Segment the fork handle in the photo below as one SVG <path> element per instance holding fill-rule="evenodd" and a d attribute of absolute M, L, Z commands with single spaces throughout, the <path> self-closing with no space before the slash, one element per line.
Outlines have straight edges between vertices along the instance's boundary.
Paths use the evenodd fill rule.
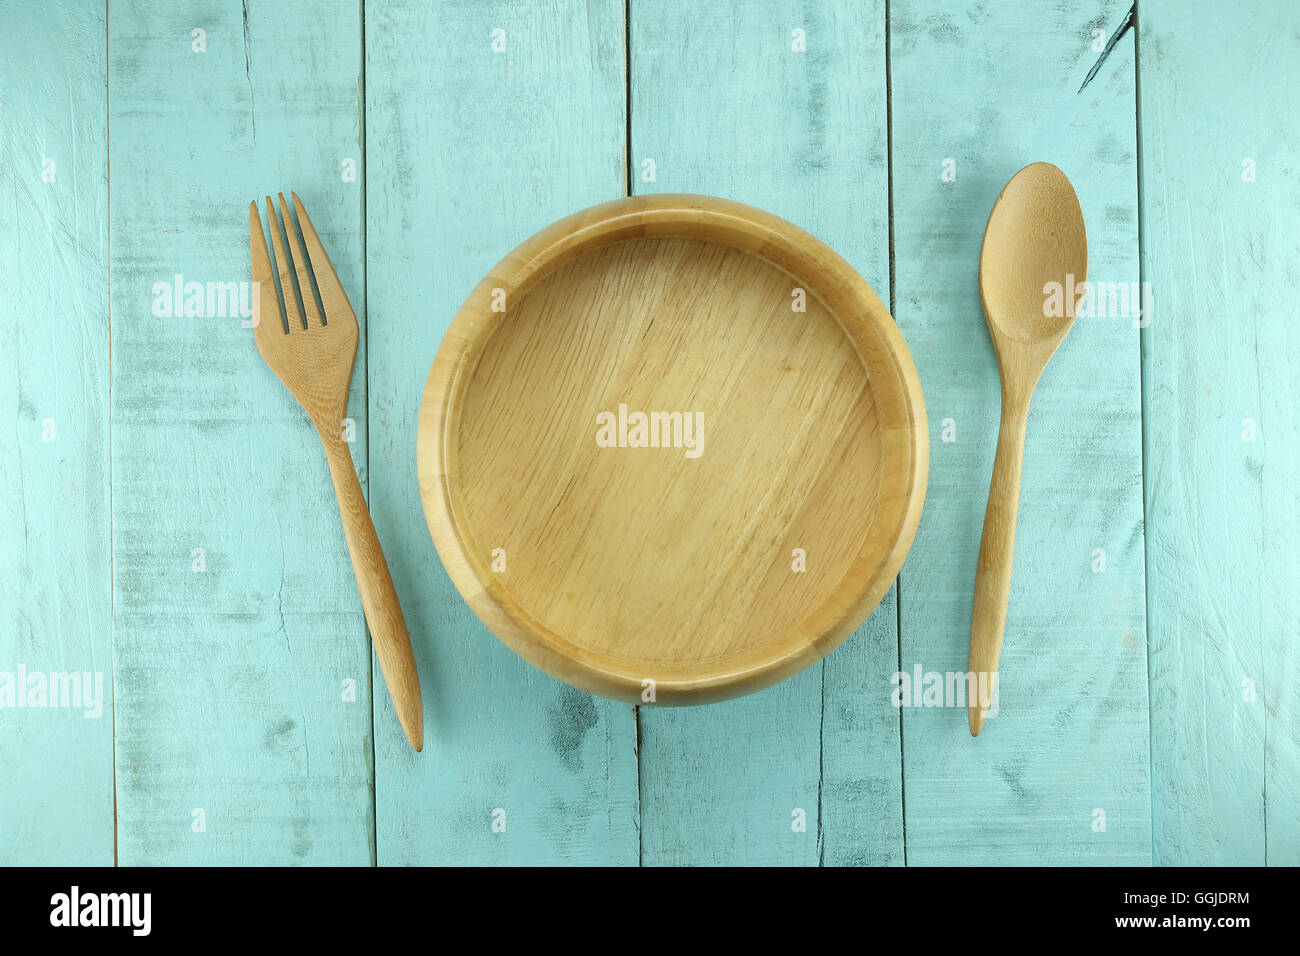
<path fill-rule="evenodd" d="M 381 670 L 401 725 L 413 748 L 418 752 L 423 748 L 423 708 L 418 676 L 411 643 L 386 561 L 347 445 L 336 432 L 318 429 L 337 496 L 343 526 L 365 615 Z"/>

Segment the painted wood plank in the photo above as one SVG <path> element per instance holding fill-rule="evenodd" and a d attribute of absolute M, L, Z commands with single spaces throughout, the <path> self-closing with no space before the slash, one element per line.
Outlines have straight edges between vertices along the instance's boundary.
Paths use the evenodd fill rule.
<path fill-rule="evenodd" d="M 824 239 L 858 268 L 884 299 L 888 298 L 888 203 L 883 2 L 648 3 L 631 3 L 632 191 L 704 192 L 744 201 L 781 215 Z M 896 611 L 891 594 L 868 623 L 826 661 L 763 693 L 721 704 L 685 710 L 640 708 L 643 860 L 654 864 L 902 862 L 899 719 L 888 703 L 886 676 L 897 668 Z M 801 812 L 807 829 L 795 826 Z"/>
<path fill-rule="evenodd" d="M 368 0 L 366 16 L 367 266 L 370 318 L 371 504 L 415 646 L 426 706 L 426 752 L 414 755 L 396 732 L 378 734 L 376 780 L 380 864 L 637 863 L 637 780 L 633 709 L 574 690 L 528 665 L 506 648 L 474 617 L 447 578 L 429 537 L 418 493 L 415 456 L 419 404 L 437 345 L 461 302 L 488 269 L 527 236 L 556 218 L 624 193 L 625 109 L 623 4 L 619 0 L 466 3 Z M 390 701 L 376 693 L 376 727 L 394 726 Z"/>
<path fill-rule="evenodd" d="M 964 699 L 945 707 L 905 706 L 902 727 L 909 864 L 1148 863 L 1151 857 L 1138 329 L 1131 317 L 1080 317 L 1039 383 L 1030 412 L 1010 604 L 1001 661 L 998 712 L 977 740 L 969 736 Z M 977 292 L 978 257 L 985 223 L 998 192 L 1018 169 L 1035 160 L 1053 161 L 1069 175 L 1079 196 L 1089 235 L 1089 280 L 1118 283 L 1138 281 L 1134 43 L 1131 31 L 1122 37 L 1085 91 L 1077 92 L 1105 40 L 1126 16 L 1128 0 L 1089 0 L 1083 3 L 952 2 L 940 10 L 913 0 L 893 0 L 890 27 L 897 318 L 919 367 L 931 429 L 931 472 L 925 512 L 900 584 L 903 671 L 945 674 L 966 672 L 974 576 L 999 419 L 998 372 Z"/>
<path fill-rule="evenodd" d="M 34 865 L 110 865 L 113 861 L 112 746 L 108 381 L 106 95 L 104 6 L 60 1 L 39 7 L 0 4 L 0 35 L 6 38 L 0 64 L 0 172 L 0 337 L 6 356 L 0 366 L 0 466 L 0 716 L 0 863 Z M 75 697 L 60 675 L 78 674 Z"/>
<path fill-rule="evenodd" d="M 305 415 L 257 355 L 250 328 L 204 296 L 202 315 L 162 315 L 174 283 L 246 283 L 249 279 L 247 212 L 249 199 L 292 188 L 301 194 L 359 314 L 363 300 L 359 4 L 350 2 L 151 3 L 114 0 L 108 22 L 111 197 L 113 508 L 119 851 L 122 864 L 369 863 L 373 857 L 370 684 L 371 652 L 323 453 Z M 354 454 L 365 465 L 364 353 L 359 358 L 350 407 L 358 422 Z"/>
<path fill-rule="evenodd" d="M 822 697 L 821 805 L 822 813 L 823 865 L 865 866 L 904 865 L 903 777 L 901 761 L 900 714 L 891 702 L 891 685 L 883 678 L 896 672 L 898 661 L 898 587 L 892 588 L 865 624 L 824 661 Z"/>
<path fill-rule="evenodd" d="M 1156 862 L 1169 865 L 1295 865 L 1300 862 L 1300 618 L 1300 524 L 1295 492 L 1300 480 L 1300 419 L 1295 406 L 1300 360 L 1294 321 L 1300 242 L 1294 215 L 1300 203 L 1300 132 L 1281 116 L 1300 98 L 1300 32 L 1293 3 L 1254 4 L 1248 16 L 1220 4 L 1143 1 L 1139 13 L 1142 180 L 1143 268 L 1155 305 L 1144 335 L 1153 813 Z"/>

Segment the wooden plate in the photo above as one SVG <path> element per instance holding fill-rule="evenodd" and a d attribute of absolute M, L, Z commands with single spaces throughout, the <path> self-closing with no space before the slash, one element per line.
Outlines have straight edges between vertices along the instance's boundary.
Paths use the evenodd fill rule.
<path fill-rule="evenodd" d="M 539 232 L 508 255 L 470 294 L 440 345 L 424 393 L 419 429 L 420 487 L 432 538 L 454 584 L 483 622 L 517 653 L 561 680 L 599 694 L 631 702 L 702 703 L 750 692 L 789 676 L 828 653 L 867 618 L 896 577 L 920 519 L 928 468 L 928 435 L 921 389 L 911 357 L 885 306 L 861 277 L 829 247 L 782 219 L 745 205 L 705 196 L 657 195 L 619 200 L 584 210 Z"/>

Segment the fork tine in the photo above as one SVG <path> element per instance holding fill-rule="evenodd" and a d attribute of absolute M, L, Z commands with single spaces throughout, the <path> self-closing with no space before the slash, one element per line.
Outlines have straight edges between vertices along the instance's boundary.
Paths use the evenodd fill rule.
<path fill-rule="evenodd" d="M 272 267 L 257 203 L 251 200 L 249 210 L 251 274 L 258 306 L 257 323 L 255 327 L 255 335 L 263 333 L 262 320 L 270 321 L 274 315 L 275 326 L 282 334 L 285 330 L 284 324 L 274 292 L 271 287 L 272 275 Z"/>
<path fill-rule="evenodd" d="M 291 267 L 286 251 L 275 209 L 269 194 L 265 199 L 267 209 L 279 280 L 283 296 L 283 302 L 288 324 L 291 330 L 304 328 L 295 297 Z"/>
<path fill-rule="evenodd" d="M 309 261 L 316 280 L 327 322 L 346 316 L 354 316 L 349 302 L 332 264 L 304 207 L 296 192 L 291 192 Z"/>
<path fill-rule="evenodd" d="M 318 328 L 322 326 L 322 317 L 313 292 L 311 276 L 309 270 L 309 261 L 305 255 L 298 231 L 294 226 L 283 193 L 278 193 L 279 206 L 285 230 L 289 238 L 289 244 L 296 271 L 302 302 L 309 328 Z"/>

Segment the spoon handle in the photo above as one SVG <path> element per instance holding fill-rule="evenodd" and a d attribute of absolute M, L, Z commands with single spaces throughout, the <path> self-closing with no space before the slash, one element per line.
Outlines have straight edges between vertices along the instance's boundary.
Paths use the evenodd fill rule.
<path fill-rule="evenodd" d="M 999 661 L 1007 612 L 1020 493 L 1021 474 L 1029 399 L 1011 398 L 1004 392 L 998 441 L 978 560 L 973 604 L 968 671 L 975 675 L 973 698 L 968 688 L 968 716 L 971 736 L 978 736 L 983 725 L 987 708 L 996 689 Z"/>

